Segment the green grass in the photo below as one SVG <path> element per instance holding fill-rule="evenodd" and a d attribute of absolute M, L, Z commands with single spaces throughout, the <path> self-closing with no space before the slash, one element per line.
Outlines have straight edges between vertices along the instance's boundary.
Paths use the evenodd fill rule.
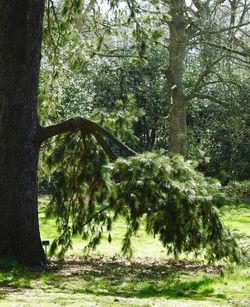
<path fill-rule="evenodd" d="M 249 236 L 250 236 L 250 204 L 246 205 L 240 205 L 236 207 L 231 208 L 229 207 L 223 209 L 223 219 L 226 225 L 229 227 L 236 229 L 245 234 Z"/>
<path fill-rule="evenodd" d="M 142 228 L 134 240 L 135 254 L 131 260 L 120 256 L 120 251 L 122 236 L 125 230 L 125 225 L 119 220 L 112 233 L 113 239 L 111 245 L 107 240 L 107 235 L 103 242 L 91 256 L 85 258 L 81 257 L 84 244 L 80 237 L 74 238 L 74 249 L 68 253 L 65 263 L 53 260 L 51 266 L 48 271 L 30 271 L 15 263 L 4 261 L 0 262 L 0 306 L 94 306 L 212 306 L 250 306 L 250 267 L 246 264 L 238 266 L 230 265 L 223 267 L 219 265 L 211 266 L 191 259 L 191 255 L 179 261 L 167 258 L 166 253 L 160 242 L 156 239 L 148 237 Z M 223 217 L 226 224 L 250 236 L 250 205 L 223 209 Z M 44 240 L 52 240 L 56 235 L 54 219 L 46 219 L 41 211 L 41 233 Z"/>
<path fill-rule="evenodd" d="M 143 229 L 140 229 L 138 233 L 133 240 L 134 253 L 134 257 L 151 257 L 151 256 L 159 258 L 166 257 L 166 251 L 159 240 L 153 237 L 149 237 Z M 121 249 L 123 237 L 126 231 L 126 224 L 121 221 L 117 221 L 113 227 L 112 234 L 112 242 L 108 244 L 108 233 L 104 234 L 102 242 L 91 254 L 94 255 L 116 256 L 121 255 Z M 43 240 L 49 240 L 52 242 L 57 235 L 55 221 L 54 219 L 46 219 L 42 209 L 42 211 L 40 214 L 41 230 L 41 235 Z M 80 236 L 76 236 L 73 241 L 73 249 L 68 251 L 67 256 L 83 256 L 83 250 L 86 244 Z"/>

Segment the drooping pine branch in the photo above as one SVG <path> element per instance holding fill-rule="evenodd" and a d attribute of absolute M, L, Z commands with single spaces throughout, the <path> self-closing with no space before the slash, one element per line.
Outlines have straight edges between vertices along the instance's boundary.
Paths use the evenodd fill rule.
<path fill-rule="evenodd" d="M 103 137 L 107 138 L 111 143 L 121 149 L 125 153 L 130 156 L 135 156 L 136 152 L 123 143 L 109 131 L 101 126 L 95 122 L 85 118 L 81 117 L 75 117 L 57 124 L 46 127 L 42 127 L 39 132 L 37 139 L 38 142 L 41 143 L 52 137 L 62 134 L 67 133 L 74 133 L 80 130 L 85 131 L 94 135 L 97 139 L 101 146 L 104 147 L 105 152 L 111 154 L 112 150 L 108 148 L 108 144 L 104 141 Z M 112 154 L 111 156 L 113 160 L 116 155 Z"/>
<path fill-rule="evenodd" d="M 144 222 L 148 233 L 158 237 L 168 252 L 178 253 L 194 251 L 198 254 L 202 251 L 210 261 L 226 258 L 237 262 L 240 258 L 240 247 L 232 234 L 225 227 L 219 217 L 218 212 L 214 205 L 221 205 L 223 201 L 219 183 L 205 177 L 195 170 L 195 165 L 190 161 L 186 161 L 180 156 L 169 156 L 165 153 L 145 153 L 124 159 L 120 158 L 111 163 L 106 160 L 104 152 L 98 148 L 90 135 L 90 131 L 107 154 L 106 148 L 111 142 L 101 142 L 104 136 L 89 126 L 80 125 L 70 126 L 72 130 L 65 129 L 65 122 L 51 127 L 43 128 L 43 139 L 65 132 L 81 131 L 82 136 L 74 135 L 76 141 L 67 147 L 64 142 L 52 158 L 51 164 L 58 164 L 51 175 L 53 184 L 52 191 L 52 199 L 47 212 L 56 216 L 58 231 L 60 235 L 53 243 L 51 252 L 61 249 L 57 255 L 62 256 L 72 245 L 72 238 L 76 235 L 81 235 L 83 239 L 88 239 L 85 251 L 97 246 L 101 241 L 104 231 L 111 231 L 113 223 L 119 218 L 125 219 L 128 227 L 123 242 L 122 252 L 131 255 L 131 247 L 132 237 L 137 231 L 140 225 Z M 67 133 L 66 137 L 72 137 Z"/>
<path fill-rule="evenodd" d="M 117 156 L 112 150 L 108 144 L 102 136 L 98 133 L 95 133 L 93 134 L 95 138 L 98 142 L 101 147 L 103 148 L 104 152 L 108 155 L 110 159 L 114 161 L 115 160 L 118 158 Z"/>

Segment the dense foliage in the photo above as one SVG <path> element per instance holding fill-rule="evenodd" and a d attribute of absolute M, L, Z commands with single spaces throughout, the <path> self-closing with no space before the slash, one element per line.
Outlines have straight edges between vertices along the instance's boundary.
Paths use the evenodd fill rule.
<path fill-rule="evenodd" d="M 127 220 L 127 228 L 122 249 L 124 253 L 131 253 L 131 238 L 141 226 L 145 225 L 147 232 L 158 237 L 169 252 L 176 254 L 193 251 L 201 253 L 211 261 L 227 257 L 231 261 L 240 259 L 240 249 L 232 234 L 224 227 L 216 207 L 222 203 L 224 195 L 218 182 L 207 178 L 196 169 L 202 170 L 206 176 L 216 176 L 225 184 L 232 180 L 249 178 L 249 97 L 250 87 L 245 74 L 249 71 L 248 52 L 244 53 L 246 35 L 242 33 L 242 41 L 236 41 L 236 27 L 232 15 L 232 8 L 229 3 L 224 7 L 220 1 L 194 1 L 193 6 L 179 0 L 180 6 L 185 9 L 185 22 L 188 22 L 185 34 L 189 38 L 184 51 L 182 80 L 187 109 L 186 115 L 188 146 L 188 158 L 200 162 L 185 161 L 181 156 L 168 154 L 170 129 L 169 114 L 173 104 L 172 90 L 176 87 L 169 87 L 171 66 L 170 47 L 171 35 L 169 25 L 172 19 L 168 12 L 170 6 L 174 15 L 175 1 L 124 1 L 126 10 L 119 9 L 119 1 L 109 1 L 113 10 L 102 13 L 102 5 L 97 1 L 91 1 L 85 5 L 80 1 L 75 1 L 71 7 L 68 1 L 59 2 L 55 6 L 48 5 L 44 41 L 44 55 L 41 79 L 41 95 L 40 118 L 44 125 L 78 115 L 90 118 L 107 129 L 139 153 L 131 157 L 110 141 L 86 129 L 59 137 L 44 147 L 40 167 L 41 181 L 52 198 L 46 214 L 56 216 L 60 237 L 52 244 L 52 253 L 58 250 L 61 257 L 71 246 L 73 235 L 79 235 L 88 240 L 87 249 L 95 247 L 100 241 L 105 231 L 111 231 L 113 222 L 120 218 Z M 241 17 L 238 24 L 240 29 L 244 24 L 248 10 L 242 12 L 244 6 L 239 6 Z"/>
<path fill-rule="evenodd" d="M 59 250 L 59 256 L 63 256 L 67 249 L 71 247 L 73 237 L 80 234 L 84 239 L 88 239 L 87 249 L 94 248 L 99 244 L 104 232 L 111 231 L 114 222 L 119 218 L 125 219 L 127 226 L 127 231 L 124 236 L 122 251 L 127 254 L 132 254 L 131 239 L 140 227 L 145 227 L 147 232 L 159 238 L 168 251 L 177 255 L 182 252 L 194 251 L 212 261 L 217 259 L 228 258 L 232 261 L 239 260 L 241 251 L 233 236 L 225 227 L 220 219 L 216 206 L 221 205 L 224 199 L 219 182 L 207 179 L 196 170 L 196 164 L 190 161 L 186 161 L 180 156 L 170 156 L 165 152 L 149 152 L 130 157 L 119 158 L 112 162 L 98 144 L 94 137 L 86 131 L 72 135 L 67 135 L 63 138 L 58 138 L 52 146 L 56 146 L 49 150 L 47 162 L 49 169 L 51 183 L 50 192 L 52 198 L 47 210 L 47 215 L 55 215 L 60 236 L 54 241 L 51 251 Z M 132 135 L 131 122 L 136 122 L 140 113 L 140 109 L 136 111 L 133 101 L 129 101 L 130 109 L 134 116 L 129 117 L 128 108 L 123 109 L 124 105 L 120 101 L 114 113 L 121 115 L 112 120 L 113 114 L 107 115 L 103 119 L 102 124 L 118 132 L 121 138 L 128 139 L 128 135 Z M 124 155 L 120 150 L 111 145 L 112 152 Z M 113 240 L 110 233 L 109 241 Z"/>

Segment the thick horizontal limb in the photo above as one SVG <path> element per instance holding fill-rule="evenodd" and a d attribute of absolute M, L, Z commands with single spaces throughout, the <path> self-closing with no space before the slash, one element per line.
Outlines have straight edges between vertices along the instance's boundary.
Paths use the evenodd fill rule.
<path fill-rule="evenodd" d="M 40 144 L 50 138 L 64 133 L 74 133 L 81 130 L 91 133 L 95 136 L 100 135 L 103 139 L 103 137 L 107 138 L 110 142 L 119 148 L 125 153 L 130 156 L 136 155 L 137 153 L 123 143 L 116 137 L 106 129 L 101 126 L 95 122 L 85 118 L 81 117 L 75 117 L 57 124 L 46 127 L 41 127 L 38 135 L 37 140 Z M 100 145 L 104 146 L 103 141 Z M 97 139 L 99 142 L 98 136 Z"/>
<path fill-rule="evenodd" d="M 94 137 L 95 137 L 99 144 L 103 149 L 105 153 L 109 156 L 110 159 L 114 161 L 115 160 L 119 157 L 114 153 L 110 147 L 104 139 L 99 133 L 93 133 Z"/>

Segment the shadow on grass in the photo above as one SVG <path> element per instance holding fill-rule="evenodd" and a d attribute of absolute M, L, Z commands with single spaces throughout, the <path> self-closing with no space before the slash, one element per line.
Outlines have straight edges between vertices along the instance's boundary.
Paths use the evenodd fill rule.
<path fill-rule="evenodd" d="M 41 276 L 41 280 L 48 285 L 68 291 L 72 293 L 90 294 L 98 296 L 117 296 L 127 298 L 155 298 L 159 297 L 170 298 L 201 299 L 207 296 L 222 299 L 227 299 L 223 294 L 218 295 L 214 294 L 214 290 L 211 284 L 220 277 L 221 266 L 208 266 L 192 262 L 170 261 L 161 261 L 154 259 L 139 259 L 134 261 L 130 261 L 123 258 L 92 257 L 81 261 L 68 261 L 60 265 L 57 262 L 56 266 L 52 271 Z"/>
<path fill-rule="evenodd" d="M 217 266 L 208 266 L 201 264 L 191 262 L 161 261 L 154 259 L 141 259 L 130 261 L 124 258 L 92 257 L 87 259 L 69 260 L 62 262 L 52 262 L 49 270 L 45 272 L 39 271 L 30 271 L 18 266 L 6 271 L 0 270 L 0 299 L 10 292 L 17 291 L 21 291 L 26 288 L 32 288 L 32 283 L 34 279 L 36 289 L 39 287 L 45 291 L 54 291 L 67 292 L 67 294 L 89 294 L 97 296 L 115 296 L 127 298 L 155 298 L 160 297 L 169 298 L 202 299 L 207 296 L 215 298 L 226 299 L 223 295 L 216 295 L 212 286 L 213 281 L 218 278 L 221 267 Z"/>
<path fill-rule="evenodd" d="M 27 269 L 22 265 L 14 260 L 2 258 L 0 258 L 0 300 L 5 298 L 6 295 L 11 292 L 17 292 L 24 289 L 30 289 L 31 287 L 31 281 L 37 277 L 37 272 L 32 272 Z"/>

